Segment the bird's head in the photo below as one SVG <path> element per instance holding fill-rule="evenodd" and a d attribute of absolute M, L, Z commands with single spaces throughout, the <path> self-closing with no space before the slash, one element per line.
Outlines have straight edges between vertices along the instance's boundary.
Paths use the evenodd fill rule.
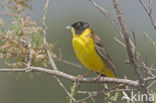
<path fill-rule="evenodd" d="M 73 35 L 77 35 L 77 36 L 82 34 L 88 27 L 89 29 L 89 24 L 85 22 L 79 22 L 81 21 L 77 22 L 76 22 L 71 25 L 66 26 L 66 29 L 68 29 L 72 31 Z"/>

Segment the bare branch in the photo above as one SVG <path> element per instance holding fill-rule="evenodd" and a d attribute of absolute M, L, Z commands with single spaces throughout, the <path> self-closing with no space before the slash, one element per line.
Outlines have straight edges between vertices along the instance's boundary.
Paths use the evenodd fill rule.
<path fill-rule="evenodd" d="M 156 80 L 153 80 L 155 81 L 151 81 L 153 82 L 147 87 L 148 89 L 152 87 L 156 82 Z"/>
<path fill-rule="evenodd" d="M 47 19 L 47 10 L 49 2 L 49 0 L 46 0 L 45 9 L 44 8 L 43 22 L 43 43 L 47 53 L 50 64 L 53 69 L 57 71 L 58 70 L 56 65 L 52 57 L 51 58 L 51 54 L 48 48 L 46 36 L 47 36 L 47 25 L 46 27 Z M 56 79 L 59 84 L 64 90 L 68 96 L 72 99 L 72 101 L 76 102 L 76 100 L 68 91 L 61 81 L 54 75 L 53 77 Z"/>
<path fill-rule="evenodd" d="M 135 56 L 135 52 L 134 52 L 129 38 L 129 34 L 127 29 L 123 18 L 122 15 L 119 5 L 118 0 L 112 0 L 114 7 L 116 11 L 117 16 L 119 21 L 122 33 L 124 35 L 124 39 L 126 46 L 127 52 L 129 59 L 129 61 L 132 66 L 133 67 L 137 77 L 138 77 L 139 83 L 139 85 L 138 90 L 143 94 L 147 94 L 148 98 L 149 96 L 149 91 L 147 89 L 145 81 L 144 82 L 143 77 L 139 69 L 139 67 L 137 61 L 137 57 Z M 150 103 L 150 101 L 143 101 L 146 103 Z"/>
<path fill-rule="evenodd" d="M 137 89 L 114 89 L 116 90 L 105 91 L 103 90 L 104 93 L 110 92 L 109 93 L 119 92 L 123 92 L 124 90 L 124 92 L 137 91 Z M 88 91 L 77 91 L 77 93 L 82 94 L 95 94 L 99 92 L 101 91 L 90 91 L 92 92 Z"/>
<path fill-rule="evenodd" d="M 114 4 L 114 8 L 115 8 L 118 19 L 121 27 L 122 33 L 124 36 L 125 43 L 126 45 L 127 53 L 129 58 L 130 64 L 132 64 L 136 72 L 139 77 L 137 78 L 141 79 L 142 78 L 139 70 L 138 69 L 137 63 L 136 62 L 137 58 L 135 58 L 134 53 L 132 49 L 131 42 L 130 44 L 129 34 L 124 21 L 122 15 L 121 11 L 119 7 L 118 0 L 112 0 L 113 4 Z"/>
<path fill-rule="evenodd" d="M 134 56 L 133 58 L 133 52 L 131 46 L 129 38 L 129 35 L 127 29 L 125 25 L 125 23 L 122 16 L 119 6 L 118 1 L 117 0 L 113 0 L 113 3 L 117 14 L 120 25 L 122 32 L 123 36 L 124 34 L 125 45 L 126 43 L 127 52 L 130 62 L 134 62 L 133 61 Z"/>
<path fill-rule="evenodd" d="M 66 93 L 71 99 L 73 101 L 76 103 L 77 103 L 75 98 L 71 95 L 67 89 L 59 79 L 55 76 L 53 76 L 57 81 L 62 88 L 63 88 Z"/>
<path fill-rule="evenodd" d="M 139 0 L 140 3 L 150 18 L 152 24 L 155 30 L 156 28 L 156 23 L 153 18 L 152 13 L 152 4 L 151 0 L 149 0 L 148 4 L 149 2 L 149 9 L 147 8 L 142 0 Z"/>
<path fill-rule="evenodd" d="M 145 81 L 156 80 L 156 76 L 150 76 L 152 77 L 148 77 L 144 79 Z"/>
<path fill-rule="evenodd" d="M 17 16 L 9 12 L 0 11 L 1 16 L 2 15 L 5 15 L 15 17 Z"/>
<path fill-rule="evenodd" d="M 113 16 L 105 9 L 96 3 L 92 0 L 89 0 L 95 7 L 103 13 L 103 15 L 105 15 L 107 20 L 110 22 L 115 29 L 120 35 L 123 40 L 124 38 L 124 37 L 120 29 L 120 25 L 119 24 Z M 134 49 L 134 45 L 130 39 L 130 43 L 132 47 L 132 49 Z M 139 54 L 138 51 L 137 54 Z"/>
<path fill-rule="evenodd" d="M 46 0 L 46 3 L 44 11 L 45 12 L 43 16 L 43 37 L 44 35 L 43 42 L 48 56 L 48 58 L 52 68 L 55 70 L 57 70 L 56 64 L 55 63 L 51 56 L 50 51 L 48 50 L 46 37 L 47 35 L 47 26 L 46 25 L 47 21 L 46 23 L 47 17 L 47 11 L 49 0 Z"/>
<path fill-rule="evenodd" d="M 27 37 L 27 44 L 28 52 L 27 65 L 26 65 L 28 69 L 30 67 L 32 63 L 31 50 L 31 44 L 30 39 L 31 38 Z M 31 71 L 32 70 L 27 70 L 27 72 Z"/>
<path fill-rule="evenodd" d="M 59 77 L 61 77 L 65 79 L 70 80 L 74 82 L 78 82 L 77 81 L 84 83 L 97 83 L 97 79 L 96 77 L 92 78 L 79 78 L 78 80 L 77 76 L 73 76 L 62 72 L 58 70 L 54 70 L 38 67 L 29 67 L 29 69 L 33 70 L 30 72 L 40 72 L 45 73 L 51 75 L 55 75 Z M 98 81 L 100 83 L 113 83 L 124 84 L 136 87 L 137 85 L 138 87 L 138 82 L 136 81 L 125 79 L 110 78 L 108 77 L 100 77 Z M 8 68 L 2 68 L 4 69 L 0 69 L 0 72 L 26 72 L 26 69 L 18 68 L 10 68 L 12 69 Z M 154 79 L 155 80 L 154 78 L 150 78 L 149 76 L 148 80 Z"/>
<path fill-rule="evenodd" d="M 103 13 L 113 26 L 115 26 L 115 29 L 118 31 L 122 38 L 125 42 L 125 44 L 122 43 L 122 42 L 115 38 L 114 39 L 120 44 L 124 47 L 126 47 L 127 51 L 129 64 L 133 67 L 137 77 L 138 77 L 139 83 L 139 84 L 138 88 L 141 93 L 149 95 L 149 93 L 147 89 L 146 84 L 143 78 L 143 76 L 140 71 L 138 59 L 140 58 L 140 54 L 137 50 L 136 52 L 136 40 L 134 31 L 132 31 L 133 37 L 134 37 L 135 45 L 133 43 L 129 38 L 129 34 L 127 29 L 123 18 L 122 15 L 121 11 L 119 7 L 118 0 L 112 0 L 113 3 L 115 8 L 116 12 L 119 22 L 120 26 L 118 28 L 118 25 L 114 25 L 116 22 L 117 21 L 113 21 L 114 19 L 115 20 L 113 17 L 113 20 L 112 19 L 110 19 L 111 17 L 109 12 L 100 6 L 96 4 L 93 0 L 89 0 L 95 7 Z M 152 9 L 151 5 L 149 5 L 149 8 Z M 151 4 L 151 0 L 149 0 L 149 4 Z M 120 30 L 119 28 L 121 28 L 121 32 Z"/>
<path fill-rule="evenodd" d="M 58 54 L 59 52 L 57 59 L 56 57 L 56 61 L 59 61 L 72 66 L 80 68 L 83 66 L 80 65 L 67 60 L 63 59 L 62 49 L 60 47 L 58 50 Z"/>
<path fill-rule="evenodd" d="M 9 10 L 7 6 L 1 1 L 0 0 L 0 5 L 5 9 L 8 11 Z"/>
<path fill-rule="evenodd" d="M 120 40 L 115 37 L 112 38 L 122 46 L 125 48 L 126 48 L 125 44 L 120 41 Z"/>
<path fill-rule="evenodd" d="M 78 99 L 78 103 L 80 103 L 88 100 L 89 99 L 101 94 L 109 92 L 110 93 L 117 92 L 121 92 L 125 91 L 126 92 L 135 90 L 133 91 L 136 91 L 136 89 L 119 89 L 117 88 L 121 88 L 125 85 L 122 84 L 120 85 L 109 88 L 107 88 L 103 90 L 91 92 L 85 91 L 78 91 L 78 93 L 81 93 L 86 94 L 87 92 L 87 94 L 91 93 L 93 95 L 89 95 L 88 97 L 83 98 L 79 100 Z M 113 102 L 115 102 L 114 100 Z M 109 98 L 108 97 L 108 99 L 109 99 Z"/>
<path fill-rule="evenodd" d="M 150 0 L 148 0 L 149 6 L 149 10 L 151 14 L 152 12 L 152 1 Z"/>
<path fill-rule="evenodd" d="M 67 60 L 61 59 L 62 60 L 57 60 L 64 63 L 75 67 L 82 68 L 82 66 L 78 64 L 76 64 L 72 62 Z"/>
<path fill-rule="evenodd" d="M 121 33 L 119 24 L 118 23 L 112 15 L 105 9 L 92 0 L 89 0 L 97 9 L 103 13 L 104 16 L 105 14 L 106 19 L 112 24 L 115 29 L 120 35 L 122 37 L 123 37 L 122 33 Z"/>
<path fill-rule="evenodd" d="M 143 63 L 144 64 L 138 66 L 145 68 L 146 69 L 148 69 L 156 72 L 156 69 L 152 68 L 153 67 L 148 67 Z M 142 65 L 143 65 L 143 66 L 142 67 Z"/>

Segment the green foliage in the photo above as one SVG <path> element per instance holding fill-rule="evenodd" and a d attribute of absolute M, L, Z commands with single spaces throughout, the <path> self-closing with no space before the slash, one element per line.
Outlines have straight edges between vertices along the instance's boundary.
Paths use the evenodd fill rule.
<path fill-rule="evenodd" d="M 152 39 L 146 32 L 145 35 L 149 40 L 155 48 L 156 50 L 156 42 L 153 40 Z M 155 52 L 156 54 L 156 51 Z"/>
<path fill-rule="evenodd" d="M 70 88 L 71 90 L 71 95 L 74 97 L 76 89 L 76 87 L 77 83 L 75 82 L 74 82 L 72 87 Z M 73 103 L 72 99 L 70 97 L 69 102 L 69 103 Z"/>
<path fill-rule="evenodd" d="M 39 30 L 36 34 L 32 35 L 31 34 L 32 44 L 33 49 L 34 48 L 38 48 L 38 50 L 41 46 L 43 41 L 42 32 L 42 30 Z"/>
<path fill-rule="evenodd" d="M 71 93 L 70 91 L 71 96 L 73 96 L 74 98 L 75 95 L 77 83 L 75 81 L 70 89 Z M 72 99 L 69 97 L 67 97 L 67 100 L 70 102 L 68 103 L 73 103 Z"/>
<path fill-rule="evenodd" d="M 104 100 L 107 101 L 109 102 L 107 103 L 112 103 L 108 100 L 114 101 L 117 101 L 119 96 L 119 92 L 115 92 L 114 94 L 109 92 L 105 92 L 107 93 L 104 93 Z M 105 82 L 104 86 L 107 90 L 108 88 L 108 86 Z"/>
<path fill-rule="evenodd" d="M 96 100 L 92 97 L 91 99 L 92 103 L 96 103 Z M 89 93 L 89 97 L 90 96 L 93 94 Z"/>
<path fill-rule="evenodd" d="M 151 89 L 151 93 L 154 97 L 154 103 L 156 103 L 156 91 L 152 90 Z"/>

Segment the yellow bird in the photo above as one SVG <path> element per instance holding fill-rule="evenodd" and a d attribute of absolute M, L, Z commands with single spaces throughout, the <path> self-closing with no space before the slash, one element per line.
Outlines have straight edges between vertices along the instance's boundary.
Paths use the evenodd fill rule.
<path fill-rule="evenodd" d="M 116 78 L 115 69 L 115 68 L 109 55 L 103 43 L 100 38 L 96 35 L 90 27 L 88 23 L 84 22 L 77 22 L 73 24 L 66 27 L 68 29 L 70 29 L 73 35 L 73 37 L 72 42 L 75 53 L 80 62 L 90 71 L 93 71 L 98 73 L 102 75 L 106 75 L 108 77 Z"/>

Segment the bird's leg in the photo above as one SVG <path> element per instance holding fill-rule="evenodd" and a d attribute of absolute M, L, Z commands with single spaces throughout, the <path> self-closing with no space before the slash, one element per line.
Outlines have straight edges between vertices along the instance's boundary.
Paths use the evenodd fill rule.
<path fill-rule="evenodd" d="M 99 83 L 100 77 L 106 77 L 106 75 L 96 72 L 98 73 L 98 76 L 96 78 L 97 83 Z"/>
<path fill-rule="evenodd" d="M 101 76 L 101 73 L 98 73 L 98 76 L 96 77 L 96 81 L 98 84 Z"/>
<path fill-rule="evenodd" d="M 90 71 L 82 75 L 79 75 L 76 77 L 78 81 L 78 85 L 80 86 L 80 79 L 82 79 L 87 76 L 91 74 L 92 73 L 94 72 L 92 71 Z"/>

